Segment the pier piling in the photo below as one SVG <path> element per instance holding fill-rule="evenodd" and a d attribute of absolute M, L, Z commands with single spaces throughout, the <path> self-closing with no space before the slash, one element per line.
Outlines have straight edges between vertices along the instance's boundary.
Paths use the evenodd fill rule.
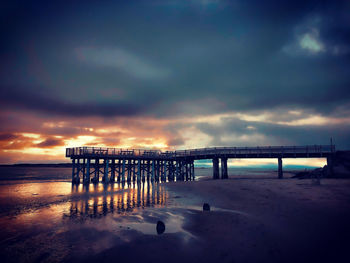
<path fill-rule="evenodd" d="M 278 177 L 279 179 L 283 179 L 283 170 L 282 163 L 282 159 L 280 156 L 278 159 Z"/>

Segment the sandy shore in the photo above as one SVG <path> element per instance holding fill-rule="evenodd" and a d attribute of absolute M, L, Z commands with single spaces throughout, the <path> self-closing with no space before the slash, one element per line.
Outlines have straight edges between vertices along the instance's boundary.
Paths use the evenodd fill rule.
<path fill-rule="evenodd" d="M 323 179 L 319 185 L 310 180 L 263 178 L 246 178 L 242 177 L 225 180 L 206 180 L 134 186 L 123 188 L 117 185 L 92 185 L 88 191 L 82 186 L 74 187 L 68 182 L 57 182 L 14 184 L 3 186 L 0 196 L 1 215 L 0 220 L 0 256 L 4 262 L 175 262 L 350 262 L 348 250 L 350 237 L 350 180 L 338 179 Z M 158 220 L 164 221 L 166 228 L 163 234 L 157 235 L 156 224 Z M 202 211 L 203 203 L 210 203 L 211 211 Z"/>
<path fill-rule="evenodd" d="M 167 183 L 166 187 L 180 209 L 176 212 L 184 214 L 186 220 L 184 228 L 194 236 L 186 241 L 178 235 L 166 233 L 158 236 L 143 235 L 135 239 L 132 243 L 113 247 L 88 259 L 91 262 L 101 261 L 108 262 L 118 258 L 123 262 L 132 262 L 141 260 L 145 262 L 350 262 L 350 257 L 348 251 L 350 236 L 350 180 L 336 180 L 326 179 L 322 180 L 320 185 L 316 185 L 310 180 L 287 179 L 283 180 L 269 179 L 231 179 L 226 180 Z M 196 208 L 201 207 L 205 201 L 211 205 L 211 212 L 203 212 Z"/>

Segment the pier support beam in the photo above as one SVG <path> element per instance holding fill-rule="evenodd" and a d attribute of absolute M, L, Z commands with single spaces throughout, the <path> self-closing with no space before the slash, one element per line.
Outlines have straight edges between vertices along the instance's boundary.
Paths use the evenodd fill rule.
<path fill-rule="evenodd" d="M 333 175 L 333 156 L 327 156 L 327 170 L 329 171 L 327 171 L 330 177 L 334 176 Z"/>
<path fill-rule="evenodd" d="M 147 182 L 149 182 L 150 178 L 150 174 L 151 166 L 150 168 L 151 163 L 150 165 L 150 160 L 148 160 L 146 164 L 146 172 Z"/>
<path fill-rule="evenodd" d="M 137 183 L 140 183 L 141 181 L 141 161 L 139 158 L 137 165 Z"/>
<path fill-rule="evenodd" d="M 76 164 L 75 166 L 76 159 L 72 159 L 72 183 L 74 183 L 75 176 L 75 172 L 76 166 L 75 168 Z"/>
<path fill-rule="evenodd" d="M 92 181 L 94 182 L 92 183 L 98 183 L 99 181 L 99 171 L 100 173 L 99 168 L 99 159 L 97 159 L 99 158 L 95 159 L 95 170 L 94 177 Z"/>
<path fill-rule="evenodd" d="M 109 161 L 108 159 L 104 159 L 104 172 L 103 181 L 104 183 L 108 183 L 109 181 L 109 176 L 108 178 L 109 170 Z"/>
<path fill-rule="evenodd" d="M 176 161 L 175 164 L 176 168 L 175 173 L 176 181 L 180 181 L 180 166 L 179 161 Z"/>
<path fill-rule="evenodd" d="M 122 161 L 122 167 L 121 180 L 124 185 L 125 182 L 125 169 L 126 161 L 124 158 Z"/>
<path fill-rule="evenodd" d="M 185 172 L 184 161 L 180 161 L 179 164 L 180 162 L 180 180 L 183 181 L 184 181 L 185 177 Z"/>
<path fill-rule="evenodd" d="M 195 175 L 194 164 L 194 160 L 192 160 L 191 165 L 191 174 L 192 176 L 191 180 L 195 180 Z"/>
<path fill-rule="evenodd" d="M 228 158 L 225 157 L 221 158 L 221 178 L 224 179 L 228 179 L 227 163 L 227 159 Z"/>
<path fill-rule="evenodd" d="M 142 182 L 145 182 L 145 174 L 146 166 L 145 162 L 147 161 L 143 160 L 141 162 L 142 179 Z"/>
<path fill-rule="evenodd" d="M 86 167 L 85 174 L 83 181 L 84 184 L 89 184 L 90 182 L 90 158 L 88 158 L 86 163 Z"/>
<path fill-rule="evenodd" d="M 152 169 L 151 178 L 151 182 L 154 182 L 155 178 L 155 160 L 152 160 Z"/>
<path fill-rule="evenodd" d="M 115 181 L 115 159 L 112 159 L 111 168 L 111 176 L 110 180 L 113 184 Z"/>
<path fill-rule="evenodd" d="M 118 171 L 117 182 L 120 183 L 121 181 L 121 177 L 122 165 L 122 161 L 120 158 L 118 161 Z"/>
<path fill-rule="evenodd" d="M 127 168 L 127 182 L 128 184 L 131 183 L 131 171 L 132 167 L 131 165 L 131 161 L 129 158 Z"/>
<path fill-rule="evenodd" d="M 185 177 L 184 175 L 185 179 L 184 177 L 185 181 L 189 181 L 189 170 L 188 161 L 185 161 Z"/>
<path fill-rule="evenodd" d="M 283 170 L 282 159 L 280 156 L 278 159 L 278 177 L 279 179 L 283 179 Z"/>
<path fill-rule="evenodd" d="M 213 163 L 213 179 L 219 179 L 219 160 L 218 158 L 214 158 L 212 159 Z"/>

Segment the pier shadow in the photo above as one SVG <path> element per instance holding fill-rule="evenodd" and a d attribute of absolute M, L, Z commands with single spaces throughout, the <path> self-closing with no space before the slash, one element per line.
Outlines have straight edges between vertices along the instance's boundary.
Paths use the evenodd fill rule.
<path fill-rule="evenodd" d="M 72 185 L 72 198 L 69 211 L 65 211 L 63 215 L 64 218 L 85 220 L 91 218 L 99 218 L 107 215 L 108 214 L 122 214 L 131 212 L 136 208 L 144 208 L 158 206 L 160 207 L 165 205 L 168 198 L 168 193 L 162 185 L 155 183 L 129 184 L 119 184 L 106 184 Z"/>

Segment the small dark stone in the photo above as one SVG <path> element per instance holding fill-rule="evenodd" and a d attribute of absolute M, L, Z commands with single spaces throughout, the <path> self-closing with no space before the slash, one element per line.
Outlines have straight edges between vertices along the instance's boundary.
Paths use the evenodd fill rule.
<path fill-rule="evenodd" d="M 203 206 L 203 211 L 210 211 L 210 205 L 208 203 L 204 203 Z"/>
<path fill-rule="evenodd" d="M 164 233 L 165 229 L 165 225 L 162 221 L 158 221 L 157 224 L 156 229 L 158 234 L 160 234 Z"/>

